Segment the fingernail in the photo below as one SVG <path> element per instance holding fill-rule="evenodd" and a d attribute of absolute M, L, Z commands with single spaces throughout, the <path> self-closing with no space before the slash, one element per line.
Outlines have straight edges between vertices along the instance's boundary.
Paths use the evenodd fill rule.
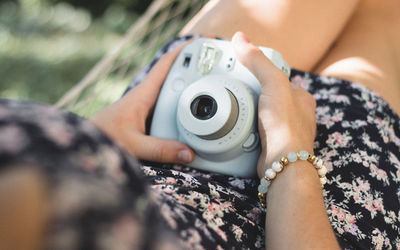
<path fill-rule="evenodd" d="M 190 151 L 185 149 L 186 150 L 183 150 L 179 151 L 178 156 L 179 161 L 186 163 L 188 163 L 192 161 L 192 155 Z"/>
<path fill-rule="evenodd" d="M 245 35 L 245 34 L 239 31 L 235 33 L 232 39 L 233 42 L 238 42 L 244 44 L 242 43 L 246 44 L 250 43 L 250 42 L 246 36 Z"/>

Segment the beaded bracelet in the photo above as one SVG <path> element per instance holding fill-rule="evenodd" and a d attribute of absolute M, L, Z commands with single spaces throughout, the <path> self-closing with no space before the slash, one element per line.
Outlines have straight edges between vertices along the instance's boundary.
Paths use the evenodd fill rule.
<path fill-rule="evenodd" d="M 282 171 L 283 167 L 287 166 L 289 163 L 293 163 L 299 160 L 306 160 L 314 165 L 318 173 L 320 179 L 321 187 L 323 188 L 327 181 L 326 175 L 327 171 L 326 167 L 323 165 L 323 161 L 314 155 L 310 154 L 307 151 L 303 150 L 297 153 L 291 152 L 286 156 L 288 157 L 283 157 L 278 161 L 273 162 L 270 168 L 265 171 L 265 176 L 260 179 L 260 184 L 258 187 L 258 197 L 261 203 L 264 208 L 266 207 L 266 196 L 269 186 L 278 173 Z"/>

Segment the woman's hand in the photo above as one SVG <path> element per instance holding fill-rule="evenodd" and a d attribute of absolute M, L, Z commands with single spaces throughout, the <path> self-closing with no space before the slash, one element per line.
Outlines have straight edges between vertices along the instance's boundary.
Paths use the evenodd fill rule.
<path fill-rule="evenodd" d="M 249 42 L 243 33 L 237 32 L 232 39 L 234 50 L 239 61 L 252 72 L 261 83 L 262 92 L 259 98 L 258 113 L 258 128 L 262 145 L 262 153 L 259 159 L 257 169 L 260 179 L 264 174 L 266 168 L 270 166 L 272 162 L 278 160 L 283 156 L 290 152 L 297 152 L 301 150 L 306 150 L 310 153 L 313 153 L 313 144 L 316 132 L 316 125 L 315 114 L 316 104 L 311 94 L 291 83 L 283 72 L 273 65 L 263 53 L 256 47 Z"/>
<path fill-rule="evenodd" d="M 313 154 L 313 144 L 316 131 L 315 109 L 317 104 L 309 93 L 290 83 L 286 75 L 276 67 L 264 56 L 262 52 L 251 44 L 242 33 L 237 33 L 233 39 L 234 48 L 239 61 L 251 71 L 261 83 L 262 90 L 259 101 L 259 129 L 263 150 L 259 160 L 258 169 L 258 174 L 261 179 L 264 175 L 265 169 L 270 166 L 272 161 L 279 160 L 281 156 L 286 155 L 290 152 L 297 152 L 304 149 Z M 271 184 L 268 190 L 267 201 L 268 211 L 266 215 L 266 249 L 340 249 L 329 221 L 322 196 L 321 187 L 317 173 L 312 165 L 305 161 L 297 161 L 288 165 Z"/>
<path fill-rule="evenodd" d="M 100 129 L 113 139 L 115 142 L 126 150 L 140 159 L 159 162 L 190 163 L 194 158 L 194 152 L 186 145 L 180 142 L 171 140 L 167 140 L 145 135 L 145 122 L 149 114 L 154 107 L 161 87 L 175 59 L 183 47 L 165 54 L 152 69 L 143 82 L 133 89 L 128 92 L 124 97 L 106 108 L 90 120 Z"/>

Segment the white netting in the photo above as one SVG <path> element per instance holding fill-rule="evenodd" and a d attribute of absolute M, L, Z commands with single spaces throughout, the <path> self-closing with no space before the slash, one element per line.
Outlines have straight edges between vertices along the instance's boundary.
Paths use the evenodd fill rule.
<path fill-rule="evenodd" d="M 77 113 L 87 117 L 92 115 L 106 105 L 119 98 L 131 80 L 146 64 L 150 62 L 156 51 L 164 44 L 174 37 L 188 20 L 203 6 L 206 0 L 191 1 L 185 0 L 154 0 L 145 13 L 135 22 L 116 46 L 94 66 L 90 72 L 57 102 L 57 106 Z"/>

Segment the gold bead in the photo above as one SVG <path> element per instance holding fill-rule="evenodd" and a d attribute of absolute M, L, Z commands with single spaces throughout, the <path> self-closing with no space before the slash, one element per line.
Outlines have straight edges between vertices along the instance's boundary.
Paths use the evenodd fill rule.
<path fill-rule="evenodd" d="M 272 179 L 271 179 L 266 176 L 263 177 L 263 178 L 268 181 L 271 182 Z"/>
<path fill-rule="evenodd" d="M 261 204 L 263 208 L 266 208 L 266 194 L 258 193 L 258 197 Z"/>
<path fill-rule="evenodd" d="M 288 158 L 284 156 L 284 158 L 283 156 L 280 160 L 280 162 L 283 166 L 287 166 L 289 163 L 288 159 L 286 159 Z"/>
<path fill-rule="evenodd" d="M 307 160 L 311 163 L 313 164 L 316 158 L 316 157 L 317 156 L 313 155 L 310 154 L 308 159 Z"/>

